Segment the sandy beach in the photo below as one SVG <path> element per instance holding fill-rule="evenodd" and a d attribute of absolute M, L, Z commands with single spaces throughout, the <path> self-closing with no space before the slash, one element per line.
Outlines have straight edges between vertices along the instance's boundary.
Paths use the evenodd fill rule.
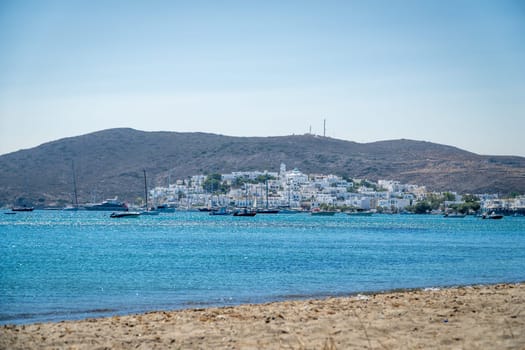
<path fill-rule="evenodd" d="M 145 314 L 53 323 L 44 323 L 16 326 L 8 325 L 0 327 L 0 349 L 127 349 L 131 348 L 144 349 L 393 349 L 422 349 L 432 348 L 455 349 L 525 349 L 525 284 L 499 284 L 488 286 L 477 286 L 431 290 L 419 290 L 300 301 L 291 301 L 231 307 L 152 312 Z"/>

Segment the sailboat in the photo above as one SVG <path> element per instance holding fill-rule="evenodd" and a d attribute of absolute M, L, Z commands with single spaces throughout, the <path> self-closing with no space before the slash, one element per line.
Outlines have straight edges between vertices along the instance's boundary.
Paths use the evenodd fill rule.
<path fill-rule="evenodd" d="M 256 215 L 257 214 L 256 210 L 248 209 L 246 205 L 245 207 L 236 209 L 233 213 L 233 216 L 246 217 L 252 217 Z M 245 184 L 245 204 L 247 205 L 248 198 L 247 189 L 247 184 Z"/>
<path fill-rule="evenodd" d="M 74 201 L 72 205 L 67 207 L 63 208 L 63 210 L 70 211 L 75 211 L 79 210 L 78 200 L 78 196 L 76 180 L 76 176 L 74 164 L 74 162 L 73 160 L 71 164 L 72 168 L 73 183 L 74 191 Z"/>
<path fill-rule="evenodd" d="M 266 207 L 257 209 L 256 212 L 260 214 L 277 214 L 279 213 L 279 209 L 277 209 L 269 208 L 268 193 L 268 179 L 266 175 L 266 182 L 265 180 L 266 188 Z"/>
<path fill-rule="evenodd" d="M 291 208 L 291 199 L 290 188 L 288 188 L 288 202 L 286 206 L 283 206 L 279 208 L 279 214 L 296 214 L 304 212 L 301 208 Z"/>
<path fill-rule="evenodd" d="M 140 212 L 141 215 L 159 215 L 160 212 L 159 211 L 154 209 L 150 209 L 148 205 L 148 195 L 147 182 L 146 171 L 147 170 L 143 169 L 144 175 L 144 180 L 145 200 L 145 210 Z"/>

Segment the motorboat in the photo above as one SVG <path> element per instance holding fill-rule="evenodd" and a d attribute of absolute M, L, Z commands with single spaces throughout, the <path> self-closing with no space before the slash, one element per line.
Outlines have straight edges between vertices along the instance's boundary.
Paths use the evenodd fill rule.
<path fill-rule="evenodd" d="M 85 209 L 87 210 L 96 211 L 128 211 L 128 206 L 124 203 L 120 201 L 116 197 L 112 199 L 108 199 L 100 203 L 85 205 Z"/>
<path fill-rule="evenodd" d="M 500 214 L 496 214 L 493 210 L 493 212 L 489 214 L 486 213 L 482 215 L 482 219 L 502 219 L 503 217 L 504 216 Z"/>

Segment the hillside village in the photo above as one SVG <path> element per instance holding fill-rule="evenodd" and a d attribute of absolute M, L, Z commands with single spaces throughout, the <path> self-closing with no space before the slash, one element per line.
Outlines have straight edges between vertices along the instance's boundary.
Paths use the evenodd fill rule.
<path fill-rule="evenodd" d="M 183 180 L 179 180 L 164 187 L 156 187 L 150 191 L 154 203 L 169 203 L 183 210 L 188 210 L 205 207 L 209 208 L 226 207 L 295 208 L 305 210 L 312 210 L 317 208 L 350 211 L 370 210 L 389 213 L 397 213 L 409 211 L 419 213 L 454 211 L 469 213 L 484 211 L 503 211 L 507 213 L 523 213 L 525 209 L 525 196 L 503 199 L 494 194 L 461 195 L 451 192 L 440 193 L 428 192 L 425 187 L 413 184 L 403 184 L 398 181 L 388 180 L 371 181 L 363 179 L 351 179 L 333 175 L 312 174 L 307 175 L 297 169 L 287 170 L 286 165 L 281 163 L 279 172 L 258 171 L 234 172 L 227 174 L 195 175 Z"/>
<path fill-rule="evenodd" d="M 46 143 L 34 148 L 0 156 L 0 207 L 31 206 L 38 208 L 58 208 L 74 204 L 73 196 L 75 191 L 79 203 L 93 203 L 116 196 L 129 203 L 136 204 L 137 197 L 144 197 L 142 169 L 146 169 L 151 190 L 154 186 L 176 186 L 176 196 L 167 189 L 166 196 L 179 202 L 178 195 L 187 195 L 193 206 L 202 201 L 198 194 L 212 192 L 226 196 L 230 190 L 240 190 L 239 182 L 264 182 L 263 179 L 254 180 L 267 169 L 273 174 L 269 184 L 277 186 L 269 198 L 277 200 L 279 191 L 284 202 L 288 201 L 288 192 L 297 194 L 307 208 L 310 200 L 306 195 L 309 185 L 298 183 L 294 184 L 302 190 L 292 188 L 292 184 L 287 185 L 286 178 L 292 179 L 295 175 L 281 177 L 280 162 L 289 165 L 287 172 L 297 168 L 305 175 L 309 183 L 323 187 L 328 180 L 332 187 L 333 176 L 324 180 L 311 174 L 336 174 L 349 184 L 341 183 L 339 191 L 347 200 L 367 192 L 366 188 L 381 189 L 378 179 L 397 180 L 396 187 L 406 184 L 424 185 L 428 191 L 438 192 L 453 191 L 463 194 L 497 193 L 504 196 L 525 193 L 525 157 L 479 155 L 451 146 L 407 139 L 360 143 L 307 134 L 272 137 L 235 137 L 204 133 L 148 132 L 131 129 L 122 128 L 105 130 Z M 220 189 L 198 188 L 198 183 L 204 183 L 209 174 L 219 175 L 218 179 L 224 186 Z M 323 202 L 340 204 L 342 199 L 335 196 L 335 200 L 322 199 L 317 187 L 314 195 Z M 230 180 L 238 170 L 251 170 L 254 174 L 242 172 L 243 180 Z M 247 186 L 251 198 L 262 190 L 257 186 Z M 371 197 L 371 207 L 377 207 L 375 200 L 386 199 L 383 193 Z M 122 157 L 122 149 L 134 157 Z M 397 192 L 419 196 L 410 190 Z M 195 174 L 205 174 L 199 179 L 191 180 Z M 347 195 L 341 187 L 351 188 Z M 393 195 L 392 199 L 409 199 Z M 404 206 L 400 200 L 395 206 Z M 186 200 L 181 208 L 188 205 Z"/>

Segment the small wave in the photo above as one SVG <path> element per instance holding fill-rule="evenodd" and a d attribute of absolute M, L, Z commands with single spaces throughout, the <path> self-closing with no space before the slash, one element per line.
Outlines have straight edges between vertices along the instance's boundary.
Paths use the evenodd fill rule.
<path fill-rule="evenodd" d="M 189 302 L 185 302 L 181 303 L 181 304 L 183 308 L 190 307 L 199 307 L 214 306 L 220 304 L 216 302 L 197 301 L 187 301 Z"/>
<path fill-rule="evenodd" d="M 53 311 L 37 313 L 27 313 L 5 314 L 0 314 L 0 324 L 6 324 L 11 322 L 19 324 L 41 322 L 56 321 L 70 319 L 78 319 L 84 316 L 88 317 L 94 314 L 101 315 L 114 313 L 120 311 L 116 309 L 102 308 L 100 309 L 77 310 L 57 311 Z"/>

